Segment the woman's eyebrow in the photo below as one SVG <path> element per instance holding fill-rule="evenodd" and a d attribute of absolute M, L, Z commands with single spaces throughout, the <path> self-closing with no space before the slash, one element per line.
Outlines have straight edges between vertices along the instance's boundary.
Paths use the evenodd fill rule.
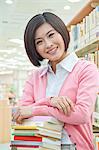
<path fill-rule="evenodd" d="M 53 29 L 52 29 L 46 33 L 46 35 L 55 30 Z"/>
<path fill-rule="evenodd" d="M 54 29 L 52 29 L 45 34 L 46 35 L 47 35 L 51 32 L 55 30 Z M 42 39 L 42 37 L 38 37 L 40 38 L 35 38 L 35 41 L 38 40 Z"/>

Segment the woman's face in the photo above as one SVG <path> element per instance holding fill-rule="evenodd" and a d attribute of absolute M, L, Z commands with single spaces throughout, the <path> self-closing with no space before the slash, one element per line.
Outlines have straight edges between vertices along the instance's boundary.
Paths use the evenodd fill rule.
<path fill-rule="evenodd" d="M 43 57 L 43 58 L 48 59 L 52 62 L 56 62 L 54 61 L 58 62 L 62 60 L 64 56 L 65 50 L 65 45 L 62 37 L 50 24 L 46 23 L 42 24 L 36 31 L 35 36 L 35 43 L 37 52 Z"/>

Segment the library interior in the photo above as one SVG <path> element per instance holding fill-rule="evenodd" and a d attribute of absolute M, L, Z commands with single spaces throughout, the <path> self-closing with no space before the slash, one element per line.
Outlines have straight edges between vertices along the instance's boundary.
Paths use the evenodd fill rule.
<path fill-rule="evenodd" d="M 77 150 L 99 150 L 99 80 L 96 81 L 97 76 L 99 77 L 99 0 L 55 0 L 51 1 L 47 0 L 0 0 L 0 15 L 1 13 L 0 22 L 0 150 Z M 58 35 L 54 43 L 56 33 L 60 34 L 66 46 L 67 39 L 64 40 L 63 26 L 61 26 L 61 22 L 64 22 L 70 38 L 69 46 L 67 46 L 66 53 L 68 55 L 64 55 L 69 59 L 62 58 L 60 62 L 55 69 L 61 69 L 54 72 L 54 62 L 50 58 L 58 57 L 59 54 L 56 49 L 61 49 L 62 45 L 58 40 Z M 69 108 L 64 109 L 59 107 L 62 105 L 61 100 L 65 103 L 64 101 L 69 104 Z M 49 51 L 46 46 L 47 55 L 39 50 L 45 48 L 44 44 L 50 46 Z M 48 71 L 42 72 L 39 77 L 37 71 L 48 67 Z M 43 84 L 43 79 L 40 81 L 40 76 L 42 79 L 47 74 L 47 85 Z M 33 46 L 32 51 L 38 49 L 38 51 L 33 53 L 33 58 L 30 56 L 32 53 L 29 46 Z M 82 66 L 78 68 L 78 72 L 76 69 L 78 62 L 82 63 Z M 19 99 L 24 99 L 20 107 Z M 46 88 L 46 95 L 44 98 L 44 92 L 43 88 Z M 36 20 L 37 14 L 45 14 L 41 16 L 38 15 L 38 20 Z M 37 36 L 37 39 L 30 37 L 32 35 Z M 64 86 L 65 78 L 67 82 L 66 83 L 68 87 Z M 58 22 L 57 15 L 62 20 Z M 98 85 L 96 94 L 95 96 L 96 85 Z M 36 63 L 41 62 L 41 67 Z M 26 117 L 28 113 L 32 117 Z M 94 69 L 98 74 L 93 73 Z M 52 27 L 51 31 L 47 30 Z M 70 75 L 71 81 L 68 80 Z M 74 137 L 77 132 L 78 136 Z M 56 21 L 52 18 L 56 17 Z M 31 26 L 34 28 L 32 32 Z M 45 56 L 43 60 L 41 56 Z M 85 112 L 85 118 L 83 119 L 84 114 Z M 45 108 L 49 110 L 44 111 Z M 23 114 L 25 117 L 21 118 Z M 89 131 L 88 126 L 92 132 Z M 93 138 L 91 140 L 90 134 Z M 66 67 L 63 66 L 67 63 Z M 65 69 L 64 73 L 61 72 Z M 24 108 L 24 114 L 22 111 Z M 55 62 L 55 66 L 56 64 L 58 61 Z M 68 70 L 73 70 L 69 72 Z M 73 73 L 74 70 L 75 76 Z M 62 112 L 59 110 L 62 109 Z M 52 34 L 48 33 L 52 32 Z"/>

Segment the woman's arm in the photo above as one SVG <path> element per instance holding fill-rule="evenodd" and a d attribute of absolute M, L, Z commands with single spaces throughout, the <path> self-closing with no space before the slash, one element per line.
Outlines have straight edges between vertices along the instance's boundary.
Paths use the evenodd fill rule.
<path fill-rule="evenodd" d="M 90 118 L 91 118 L 92 112 L 93 112 L 96 99 L 97 92 L 99 88 L 99 73 L 96 68 L 95 65 L 91 64 L 87 66 L 86 65 L 86 69 L 85 67 L 80 74 L 79 79 L 79 86 L 76 99 L 77 98 L 74 110 L 76 111 L 71 111 L 70 117 L 61 112 L 56 108 L 45 106 L 38 106 L 33 108 L 32 115 L 50 115 L 56 118 L 61 121 L 69 124 L 73 124 L 75 125 L 89 122 Z"/>

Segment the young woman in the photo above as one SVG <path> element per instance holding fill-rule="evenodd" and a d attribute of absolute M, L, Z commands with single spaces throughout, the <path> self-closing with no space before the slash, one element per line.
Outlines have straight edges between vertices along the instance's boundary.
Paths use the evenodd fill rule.
<path fill-rule="evenodd" d="M 20 99 L 20 104 L 19 108 L 16 113 L 13 114 L 13 119 L 17 122 L 21 124 L 24 118 L 28 118 L 32 116 L 44 115 L 45 116 L 52 116 L 61 121 L 64 122 L 64 128 L 70 136 L 72 142 L 77 144 L 76 145 L 77 150 L 94 150 L 93 142 L 92 121 L 92 114 L 94 109 L 96 97 L 98 89 L 99 84 L 97 67 L 93 64 L 85 60 L 82 60 L 77 57 L 75 53 L 69 53 L 68 50 L 70 39 L 69 33 L 65 25 L 61 19 L 57 16 L 49 12 L 45 12 L 45 13 L 34 16 L 28 23 L 25 30 L 24 38 L 25 48 L 28 56 L 32 64 L 39 67 L 43 59 L 48 59 L 48 66 L 40 68 L 32 73 L 26 83 L 21 100 Z"/>

